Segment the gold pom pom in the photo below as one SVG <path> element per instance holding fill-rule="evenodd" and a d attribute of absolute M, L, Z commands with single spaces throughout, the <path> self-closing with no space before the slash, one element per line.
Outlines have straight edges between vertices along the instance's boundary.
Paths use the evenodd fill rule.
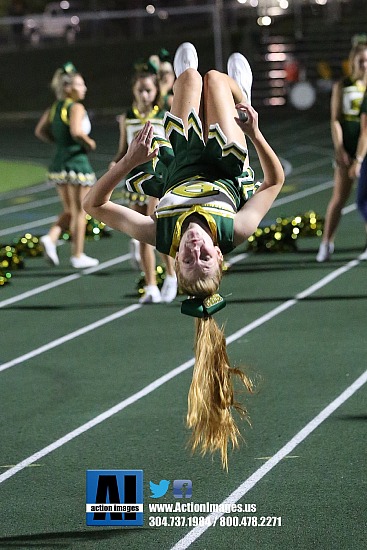
<path fill-rule="evenodd" d="M 100 222 L 94 218 L 87 214 L 86 218 L 87 222 L 86 227 L 86 238 L 88 239 L 99 240 L 104 237 L 110 237 L 111 233 L 106 229 L 106 225 L 102 222 Z"/>
<path fill-rule="evenodd" d="M 17 253 L 24 256 L 33 257 L 43 256 L 43 248 L 41 244 L 38 236 L 35 236 L 29 233 L 27 233 L 14 242 L 14 247 Z"/>
<path fill-rule="evenodd" d="M 8 271 L 7 271 L 0 269 L 0 287 L 4 286 L 8 283 L 10 282 L 11 277 L 11 273 Z"/>
<path fill-rule="evenodd" d="M 263 227 L 259 227 L 256 231 L 248 240 L 248 246 L 247 250 L 254 252 L 293 252 L 297 251 L 297 239 L 301 237 L 321 237 L 323 229 L 323 221 L 315 212 L 311 211 L 302 215 L 298 215 L 292 218 L 277 218 L 274 224 Z"/>

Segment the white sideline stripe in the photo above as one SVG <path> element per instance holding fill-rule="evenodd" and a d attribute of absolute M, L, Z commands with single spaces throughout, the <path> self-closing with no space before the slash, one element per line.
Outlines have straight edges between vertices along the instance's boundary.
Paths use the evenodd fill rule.
<path fill-rule="evenodd" d="M 100 320 L 90 324 L 64 336 L 56 339 L 42 346 L 14 359 L 0 365 L 0 372 L 4 371 L 14 366 L 50 350 L 69 341 L 101 326 L 117 319 L 142 307 L 140 304 L 135 304 L 117 312 Z M 0 307 L 4 307 L 13 303 L 19 301 L 28 297 L 45 291 L 80 278 L 83 274 L 74 274 L 30 291 L 24 293 L 13 298 L 0 302 Z M 119 257 L 94 267 L 83 270 L 84 274 L 88 274 L 105 268 L 130 258 L 130 253 Z M 241 254 L 230 259 L 233 264 L 247 256 L 247 254 Z"/>
<path fill-rule="evenodd" d="M 338 277 L 360 264 L 359 260 L 355 259 L 322 278 L 322 279 L 302 292 L 297 294 L 294 299 L 287 300 L 287 301 L 260 317 L 248 325 L 237 331 L 227 338 L 227 344 L 229 344 L 243 336 L 279 314 L 293 306 L 298 302 L 312 294 Z"/>
<path fill-rule="evenodd" d="M 347 214 L 357 209 L 357 204 L 355 203 L 353 204 L 351 204 L 343 208 L 342 211 L 341 211 L 343 215 Z"/>
<path fill-rule="evenodd" d="M 249 254 L 247 253 L 241 253 L 234 256 L 226 261 L 226 263 L 230 265 L 230 266 L 235 264 L 244 259 L 248 257 Z"/>
<path fill-rule="evenodd" d="M 327 284 L 356 266 L 359 265 L 360 261 L 359 259 L 354 259 L 324 277 L 319 281 L 311 286 L 307 289 L 300 293 L 296 295 L 296 299 L 301 300 L 317 291 L 322 287 L 327 285 Z"/>
<path fill-rule="evenodd" d="M 148 385 L 138 392 L 101 414 L 44 448 L 19 463 L 0 475 L 0 484 L 20 471 L 65 444 L 97 425 L 116 414 L 125 408 L 139 400 L 181 373 L 193 366 L 195 360 L 191 359 Z"/>
<path fill-rule="evenodd" d="M 21 197 L 27 195 L 41 192 L 52 189 L 51 185 L 47 182 L 43 182 L 43 183 L 21 189 L 17 189 L 10 191 L 5 192 L 0 194 L 0 199 L 9 199 L 7 198 L 13 199 L 17 197 Z"/>
<path fill-rule="evenodd" d="M 283 459 L 288 455 L 333 413 L 359 389 L 367 382 L 367 370 L 348 387 L 333 401 L 318 414 L 272 457 L 248 478 L 220 504 L 223 505 L 236 503 L 247 493 L 267 474 Z M 210 526 L 198 526 L 193 529 L 173 546 L 170 550 L 185 550 L 207 530 Z M 224 515 L 224 512 L 214 512 L 207 516 L 214 520 L 219 518 Z"/>
<path fill-rule="evenodd" d="M 108 316 L 61 337 L 54 340 L 42 346 L 14 359 L 0 365 L 0 372 L 8 369 L 20 363 L 22 363 L 54 348 L 104 325 L 143 307 L 141 304 L 133 304 Z"/>
<path fill-rule="evenodd" d="M 78 273 L 73 274 L 59 279 L 18 295 L 14 297 L 1 301 L 0 302 L 0 308 L 2 308 L 22 300 L 41 293 L 67 283 L 68 283 L 81 277 L 104 269 L 125 261 L 130 258 L 130 254 L 126 254 L 102 263 L 97 266 L 90 268 L 85 269 Z"/>
<path fill-rule="evenodd" d="M 9 207 L 5 207 L 0 209 L 0 215 L 3 215 L 15 212 L 33 209 L 42 206 L 61 201 L 57 195 L 57 197 L 53 197 L 42 199 L 28 203 L 24 203 L 16 205 Z"/>
<path fill-rule="evenodd" d="M 292 175 L 294 176 L 298 176 L 302 174 L 307 174 L 311 170 L 313 169 L 322 167 L 326 165 L 330 165 L 330 158 L 321 158 L 320 160 L 316 160 L 308 164 L 301 165 L 300 167 L 296 168 L 292 171 Z"/>
<path fill-rule="evenodd" d="M 27 291 L 16 296 L 2 301 L 0 303 L 0 308 L 3 308 L 7 306 L 27 298 L 38 294 L 57 287 L 77 279 L 82 276 L 79 274 L 74 274 L 62 278 L 50 283 L 45 284 L 29 291 Z"/>
<path fill-rule="evenodd" d="M 159 378 L 138 392 L 91 420 L 32 455 L 0 475 L 0 484 L 31 464 L 35 462 L 91 428 L 109 418 L 153 391 L 168 381 L 172 379 L 194 365 L 194 357 L 163 376 Z M 288 301 L 272 310 L 257 320 L 227 338 L 227 345 L 240 337 L 247 332 L 256 328 L 270 319 L 292 306 L 298 303 L 298 299 L 288 300 Z M 359 261 L 355 260 L 346 265 L 344 270 L 340 269 L 337 270 L 338 276 L 359 264 Z M 327 284 L 331 280 L 330 276 L 326 276 L 318 283 L 318 289 Z M 306 296 L 309 289 L 305 289 L 303 292 L 298 294 L 299 297 Z M 101 324 L 105 324 L 105 319 L 101 319 Z M 142 306 L 138 304 L 134 307 L 137 309 Z M 117 315 L 122 312 L 117 312 Z"/>
<path fill-rule="evenodd" d="M 11 234 L 16 232 L 21 231 L 27 230 L 35 227 L 39 227 L 43 226 L 48 225 L 54 222 L 57 218 L 56 216 L 51 216 L 53 217 L 44 218 L 40 220 L 36 220 L 36 221 L 21 225 L 11 227 L 1 230 L 0 231 L 0 236 Z"/>
<path fill-rule="evenodd" d="M 327 189 L 333 186 L 334 182 L 332 181 L 328 181 L 323 183 L 302 191 L 300 191 L 282 198 L 276 199 L 273 204 L 272 208 L 291 202 L 298 199 L 303 198 L 322 191 Z"/>

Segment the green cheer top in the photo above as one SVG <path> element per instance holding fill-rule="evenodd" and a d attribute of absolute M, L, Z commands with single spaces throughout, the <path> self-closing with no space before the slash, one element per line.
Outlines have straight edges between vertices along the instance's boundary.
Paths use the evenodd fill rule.
<path fill-rule="evenodd" d="M 230 252 L 234 247 L 233 243 L 234 237 L 234 217 L 240 203 L 240 196 L 222 181 L 208 182 L 196 178 L 196 180 L 177 184 L 173 189 L 166 193 L 159 203 L 156 210 L 157 227 L 156 236 L 156 246 L 159 251 L 174 257 L 177 253 L 182 234 L 182 225 L 191 214 L 197 214 L 203 217 L 207 224 L 212 235 L 214 244 L 219 246 L 223 254 Z M 254 190 L 253 183 L 250 189 Z"/>

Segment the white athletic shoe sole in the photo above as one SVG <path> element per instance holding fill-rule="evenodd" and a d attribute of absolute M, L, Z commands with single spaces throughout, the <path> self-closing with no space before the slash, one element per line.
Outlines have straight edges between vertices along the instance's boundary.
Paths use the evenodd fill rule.
<path fill-rule="evenodd" d="M 236 81 L 242 91 L 246 96 L 248 103 L 251 104 L 251 90 L 253 79 L 252 71 L 249 63 L 245 57 L 240 53 L 236 52 L 231 55 L 228 60 L 227 67 L 227 71 L 228 75 Z"/>
<path fill-rule="evenodd" d="M 73 268 L 80 269 L 82 269 L 92 267 L 99 265 L 99 260 L 88 256 L 86 254 L 82 253 L 79 257 L 73 256 L 70 258 L 70 262 Z"/>
<path fill-rule="evenodd" d="M 152 285 L 144 286 L 145 294 L 139 299 L 139 303 L 142 304 L 158 303 L 162 302 L 161 294 L 160 291 L 157 286 Z"/>
<path fill-rule="evenodd" d="M 170 276 L 166 275 L 161 290 L 161 295 L 162 301 L 166 303 L 170 303 L 176 298 L 177 292 L 177 278 L 173 276 Z"/>
<path fill-rule="evenodd" d="M 330 258 L 334 251 L 334 244 L 332 243 L 323 243 L 323 241 L 320 245 L 316 259 L 317 262 L 322 263 L 330 260 Z"/>
<path fill-rule="evenodd" d="M 190 42 L 185 42 L 179 46 L 175 54 L 173 66 L 174 66 L 174 71 L 177 78 L 186 70 L 189 68 L 198 69 L 198 56 L 195 47 Z"/>
<path fill-rule="evenodd" d="M 56 246 L 48 235 L 45 235 L 40 238 L 40 240 L 44 248 L 44 252 L 45 256 L 49 262 L 53 265 L 58 266 L 59 264 L 59 260 L 57 252 Z"/>

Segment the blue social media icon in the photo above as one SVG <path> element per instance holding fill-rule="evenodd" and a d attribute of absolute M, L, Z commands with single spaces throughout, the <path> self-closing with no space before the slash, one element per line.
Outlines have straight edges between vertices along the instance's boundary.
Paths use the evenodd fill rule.
<path fill-rule="evenodd" d="M 191 498 L 192 496 L 192 481 L 190 480 L 174 480 L 173 485 L 173 494 L 175 498 Z"/>
<path fill-rule="evenodd" d="M 86 475 L 86 526 L 143 526 L 143 470 L 87 470 Z"/>
<path fill-rule="evenodd" d="M 168 489 L 170 482 L 169 480 L 162 480 L 157 484 L 155 484 L 155 483 L 151 481 L 149 482 L 150 486 L 151 494 L 151 498 L 159 498 L 165 495 Z"/>

